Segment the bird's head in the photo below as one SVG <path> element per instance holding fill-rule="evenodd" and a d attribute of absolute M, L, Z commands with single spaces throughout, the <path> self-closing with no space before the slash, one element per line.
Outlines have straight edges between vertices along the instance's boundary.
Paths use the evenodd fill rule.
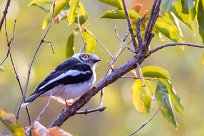
<path fill-rule="evenodd" d="M 90 66 L 91 67 L 93 67 L 95 63 L 98 63 L 96 62 L 100 61 L 99 57 L 93 54 L 85 53 L 78 53 L 76 54 L 72 57 L 76 58 L 81 62 Z"/>

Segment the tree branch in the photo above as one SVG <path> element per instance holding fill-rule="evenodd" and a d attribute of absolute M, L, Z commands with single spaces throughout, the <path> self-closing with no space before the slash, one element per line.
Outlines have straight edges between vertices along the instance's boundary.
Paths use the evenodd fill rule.
<path fill-rule="evenodd" d="M 129 31 L 131 35 L 132 40 L 134 48 L 135 48 L 135 52 L 137 52 L 138 51 L 138 47 L 136 42 L 135 37 L 131 24 L 127 9 L 125 2 L 125 0 L 122 0 L 124 10 L 126 18 L 128 25 Z"/>
<path fill-rule="evenodd" d="M 204 45 L 196 44 L 188 43 L 184 43 L 174 42 L 176 43 L 172 43 L 160 45 L 160 46 L 153 49 L 148 52 L 148 55 L 150 55 L 156 52 L 161 49 L 168 47 L 175 46 L 186 46 L 191 47 L 204 48 Z"/>
<path fill-rule="evenodd" d="M 145 33 L 144 42 L 142 46 L 142 50 L 148 49 L 147 47 L 149 46 L 150 42 L 154 35 L 153 35 L 152 31 L 157 19 L 159 15 L 161 0 L 155 0 L 153 5 L 152 8 L 151 14 L 147 25 Z"/>
<path fill-rule="evenodd" d="M 0 32 L 2 27 L 2 26 L 7 14 L 8 10 L 8 9 L 10 5 L 11 0 L 7 0 L 7 2 L 5 6 L 5 8 L 3 12 L 3 15 L 0 22 Z"/>

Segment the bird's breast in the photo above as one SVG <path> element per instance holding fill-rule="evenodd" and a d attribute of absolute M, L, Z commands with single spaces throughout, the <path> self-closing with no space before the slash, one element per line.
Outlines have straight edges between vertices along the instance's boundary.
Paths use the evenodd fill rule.
<path fill-rule="evenodd" d="M 87 91 L 89 90 L 95 81 L 95 74 L 93 74 L 93 76 L 88 80 L 81 83 L 74 84 L 60 85 L 59 86 L 52 89 L 53 95 L 54 96 L 59 97 L 64 100 L 67 100 L 79 98 L 81 96 Z"/>

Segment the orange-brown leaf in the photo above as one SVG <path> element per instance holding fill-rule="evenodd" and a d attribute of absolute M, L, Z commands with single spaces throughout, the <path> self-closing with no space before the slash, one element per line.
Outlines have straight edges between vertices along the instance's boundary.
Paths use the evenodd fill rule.
<path fill-rule="evenodd" d="M 138 12 L 139 13 L 141 8 L 143 7 L 143 4 L 136 4 L 131 8 L 134 10 Z"/>
<path fill-rule="evenodd" d="M 72 136 L 70 133 L 66 132 L 58 127 L 52 127 L 54 128 L 49 128 L 48 130 L 50 135 L 53 136 Z"/>

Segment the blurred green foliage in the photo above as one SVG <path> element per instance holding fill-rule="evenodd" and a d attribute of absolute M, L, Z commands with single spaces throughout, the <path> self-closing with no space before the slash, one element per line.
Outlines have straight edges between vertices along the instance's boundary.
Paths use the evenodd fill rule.
<path fill-rule="evenodd" d="M 175 115 L 178 121 L 179 126 L 177 131 L 165 121 L 161 114 L 160 114 L 147 126 L 138 133 L 138 135 L 149 136 L 149 135 L 156 136 L 187 136 L 204 135 L 204 125 L 203 112 L 204 94 L 203 96 L 204 86 L 203 82 L 204 78 L 202 59 L 203 50 L 195 48 L 186 48 L 183 50 L 177 47 L 174 47 L 159 51 L 146 60 L 143 66 L 148 65 L 156 65 L 165 68 L 171 75 L 172 82 L 178 93 L 181 96 L 185 110 L 183 117 L 179 115 Z M 116 82 L 105 89 L 104 102 L 108 109 L 101 113 L 94 113 L 87 115 L 78 115 L 65 122 L 62 129 L 69 131 L 74 135 L 105 136 L 111 136 L 126 135 L 144 123 L 149 119 L 157 108 L 156 103 L 152 103 L 151 113 L 143 115 L 136 111 L 132 103 L 131 90 L 134 80 L 130 79 L 121 79 Z M 9 37 L 11 35 L 13 26 L 14 19 L 17 19 L 17 23 L 15 37 L 14 46 L 12 50 L 20 79 L 25 84 L 28 67 L 30 63 L 32 55 L 41 38 L 44 33 L 41 29 L 41 25 L 46 14 L 42 11 L 35 7 L 28 7 L 29 1 L 12 1 L 7 21 Z M 66 59 L 65 51 L 66 49 L 67 37 L 71 34 L 75 27 L 71 26 L 67 27 L 67 23 L 62 21 L 60 24 L 52 25 L 51 29 L 46 40 L 52 42 L 55 51 L 54 55 L 49 45 L 44 44 L 40 50 L 34 63 L 31 75 L 31 80 L 28 95 L 30 94 L 37 84 L 61 62 Z M 83 1 L 83 2 L 89 15 L 89 28 L 102 43 L 109 49 L 111 53 L 115 52 L 120 42 L 116 37 L 114 30 L 114 26 L 116 26 L 121 36 L 125 33 L 127 26 L 125 20 L 98 20 L 96 18 L 111 8 L 97 1 Z M 12 69 L 9 59 L 3 64 L 4 72 L 0 72 L 0 107 L 14 113 L 21 98 L 21 94 Z M 105 52 L 101 50 L 101 47 L 96 45 L 94 53 L 101 57 L 102 62 L 98 64 L 97 71 L 97 79 L 102 78 L 109 67 L 106 61 L 112 60 Z M 64 106 L 52 100 L 51 104 L 40 122 L 46 126 L 54 119 Z M 195 43 L 203 43 L 197 31 L 193 34 L 191 30 L 180 22 L 184 37 L 183 41 Z M 30 105 L 30 109 L 32 120 L 35 119 L 45 105 L 47 98 L 40 98 Z M 7 50 L 3 28 L 0 34 L 0 58 L 4 58 Z M 125 62 L 129 58 L 134 55 L 126 50 L 120 57 L 115 67 L 117 67 Z M 26 117 L 26 112 L 22 108 L 20 115 L 20 122 L 23 126 L 28 125 L 28 121 Z M 151 48 L 156 47 L 162 44 L 172 42 L 169 40 L 163 41 L 159 41 L 155 37 L 151 44 Z M 99 106 L 99 96 L 95 96 L 91 102 L 86 107 L 90 108 Z M 75 37 L 75 52 L 78 52 L 82 45 L 81 37 Z M 0 124 L 0 135 L 5 132 L 4 124 Z M 0 1 L 0 12 L 4 6 L 4 2 Z M 131 8 L 133 5 L 132 1 L 128 1 Z M 156 84 L 152 87 L 156 88 Z"/>

